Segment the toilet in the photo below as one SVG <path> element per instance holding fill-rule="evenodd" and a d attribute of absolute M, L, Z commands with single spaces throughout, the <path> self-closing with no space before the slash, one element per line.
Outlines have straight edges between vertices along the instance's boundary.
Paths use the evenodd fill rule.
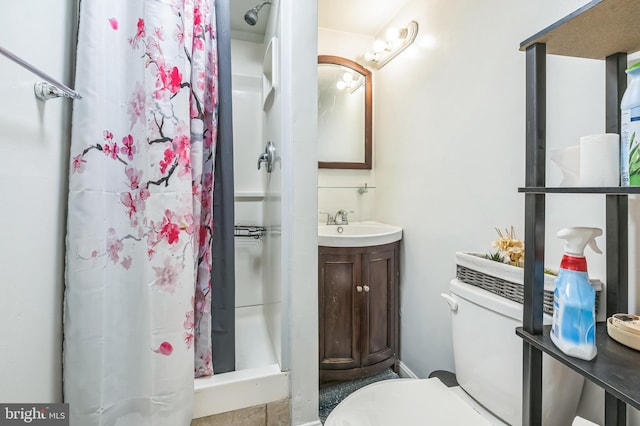
<path fill-rule="evenodd" d="M 366 386 L 346 397 L 328 416 L 324 426 L 379 426 L 400 425 L 405 426 L 522 425 L 522 340 L 515 333 L 515 328 L 522 324 L 522 305 L 461 281 L 455 279 L 450 282 L 450 295 L 443 294 L 451 310 L 454 361 L 458 386 L 448 388 L 438 378 L 422 379 L 401 379 L 381 381 Z M 573 424 L 584 383 L 584 378 L 545 354 L 543 360 L 543 402 L 542 425 L 561 426 Z M 550 323 L 551 317 L 545 315 L 545 323 Z"/>

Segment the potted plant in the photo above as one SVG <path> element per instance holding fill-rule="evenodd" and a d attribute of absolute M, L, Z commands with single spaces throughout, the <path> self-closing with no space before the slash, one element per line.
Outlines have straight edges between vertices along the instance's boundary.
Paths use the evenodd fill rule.
<path fill-rule="evenodd" d="M 497 228 L 498 239 L 493 242 L 492 246 L 497 248 L 497 252 L 488 254 L 456 252 L 456 277 L 462 281 L 479 287 L 522 304 L 523 298 L 524 271 L 523 266 L 525 253 L 523 241 L 517 238 L 514 227 L 512 226 L 503 232 Z M 545 270 L 544 281 L 544 311 L 552 314 L 553 304 L 553 297 L 555 274 L 549 270 Z"/>
<path fill-rule="evenodd" d="M 466 283 L 471 284 L 519 303 L 523 303 L 524 281 L 524 243 L 516 237 L 513 226 L 503 232 L 497 228 L 496 229 L 499 238 L 491 244 L 497 248 L 497 252 L 488 254 L 456 252 L 456 278 Z M 553 314 L 553 294 L 555 287 L 555 279 L 557 272 L 545 267 L 544 274 L 544 292 L 543 311 L 549 315 Z M 604 283 L 597 279 L 589 279 L 596 290 L 596 312 L 598 312 Z"/>

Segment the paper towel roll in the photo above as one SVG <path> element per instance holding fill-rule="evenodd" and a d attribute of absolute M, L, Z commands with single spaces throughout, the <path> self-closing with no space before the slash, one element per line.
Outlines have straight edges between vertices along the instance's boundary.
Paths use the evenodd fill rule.
<path fill-rule="evenodd" d="M 620 160 L 619 141 L 619 135 L 612 133 L 584 136 L 580 138 L 580 182 L 581 186 L 592 187 L 614 187 L 619 186 L 619 164 Z"/>

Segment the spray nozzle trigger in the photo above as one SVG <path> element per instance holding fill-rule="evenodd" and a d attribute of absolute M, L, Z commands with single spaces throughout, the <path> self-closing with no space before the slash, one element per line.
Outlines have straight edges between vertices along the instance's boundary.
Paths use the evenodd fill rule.
<path fill-rule="evenodd" d="M 576 256 L 584 256 L 584 249 L 587 245 L 596 253 L 602 254 L 602 252 L 597 245 L 594 239 L 602 234 L 602 230 L 598 228 L 586 227 L 573 227 L 561 229 L 557 234 L 557 236 L 562 239 L 566 240 L 565 247 L 565 253 Z"/>
<path fill-rule="evenodd" d="M 602 254 L 602 252 L 597 245 L 595 239 L 591 239 L 588 243 L 588 245 L 595 253 Z"/>

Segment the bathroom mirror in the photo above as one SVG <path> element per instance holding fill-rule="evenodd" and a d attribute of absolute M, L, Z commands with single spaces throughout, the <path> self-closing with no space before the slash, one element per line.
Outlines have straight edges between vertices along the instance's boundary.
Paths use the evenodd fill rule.
<path fill-rule="evenodd" d="M 339 56 L 319 55 L 318 63 L 318 167 L 336 169 L 372 169 L 372 95 L 371 72 L 355 62 Z"/>

